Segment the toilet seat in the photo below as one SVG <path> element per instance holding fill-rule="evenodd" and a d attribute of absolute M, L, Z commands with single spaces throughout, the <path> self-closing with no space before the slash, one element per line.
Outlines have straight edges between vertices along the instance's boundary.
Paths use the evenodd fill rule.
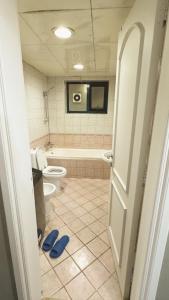
<path fill-rule="evenodd" d="M 44 177 L 63 177 L 67 174 L 67 170 L 63 167 L 55 166 L 47 166 L 47 167 L 43 169 L 43 173 Z"/>

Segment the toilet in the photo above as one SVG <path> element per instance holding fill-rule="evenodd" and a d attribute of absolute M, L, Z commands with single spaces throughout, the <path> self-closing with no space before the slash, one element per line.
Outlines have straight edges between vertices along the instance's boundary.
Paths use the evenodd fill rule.
<path fill-rule="evenodd" d="M 49 202 L 51 201 L 49 201 L 55 192 L 56 190 L 56 186 L 54 184 L 48 183 L 43 183 L 43 191 L 44 195 L 45 209 L 46 219 L 48 222 L 48 216 L 49 216 L 51 211 L 53 210 L 53 205 Z"/>
<path fill-rule="evenodd" d="M 56 187 L 56 192 L 59 192 L 61 189 L 61 178 L 65 177 L 67 173 L 67 171 L 64 167 L 56 166 L 48 166 L 47 160 L 46 157 L 45 152 L 44 150 L 40 148 L 36 148 L 31 150 L 32 165 L 42 171 L 44 179 L 44 182 L 54 184 Z"/>
<path fill-rule="evenodd" d="M 51 196 L 53 195 L 56 190 L 56 186 L 54 184 L 48 183 L 43 183 L 43 190 L 45 201 L 45 202 L 49 200 L 50 200 Z"/>

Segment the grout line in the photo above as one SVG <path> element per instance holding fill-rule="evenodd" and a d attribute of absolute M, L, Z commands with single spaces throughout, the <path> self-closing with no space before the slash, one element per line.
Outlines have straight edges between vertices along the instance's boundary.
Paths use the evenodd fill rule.
<path fill-rule="evenodd" d="M 86 211 L 83 215 L 78 217 L 79 216 L 75 215 L 76 220 L 80 220 L 83 223 L 84 227 L 79 230 L 80 231 L 74 232 L 69 226 L 75 221 L 71 222 L 67 222 L 67 224 L 61 217 L 65 214 L 59 215 L 58 216 L 56 212 L 55 211 L 57 207 L 54 208 L 54 216 L 49 222 L 55 219 L 56 218 L 60 218 L 63 223 L 64 224 L 58 228 L 61 228 L 67 225 L 68 229 L 72 232 L 72 237 L 74 236 L 75 237 L 82 243 L 81 247 L 71 254 L 66 250 L 66 252 L 68 256 L 60 262 L 54 266 L 53 267 L 49 260 L 47 255 L 42 251 L 45 257 L 49 263 L 51 269 L 41 275 L 41 277 L 52 270 L 53 270 L 62 286 L 58 291 L 53 294 L 53 295 L 57 293 L 64 287 L 66 291 L 71 299 L 72 299 L 68 292 L 66 288 L 66 284 L 67 285 L 79 275 L 82 273 L 93 287 L 94 289 L 94 293 L 87 299 L 90 299 L 95 292 L 98 292 L 98 290 L 106 281 L 97 289 L 96 289 L 87 277 L 84 272 L 90 265 L 97 261 L 101 263 L 103 266 L 108 272 L 110 276 L 109 275 L 109 279 L 115 272 L 111 273 L 110 272 L 106 267 L 100 260 L 100 257 L 110 249 L 110 245 L 108 245 L 105 241 L 100 238 L 100 235 L 105 232 L 106 232 L 107 228 L 107 226 L 100 221 L 100 218 L 101 218 L 107 214 L 103 208 L 99 208 L 106 213 L 104 215 L 100 217 L 96 217 L 91 214 L 90 213 L 90 212 L 98 208 L 102 205 L 106 203 L 107 203 L 107 201 L 103 201 L 103 203 L 99 205 L 95 205 L 96 207 L 92 209 L 91 210 L 91 211 Z M 70 257 L 79 269 L 79 273 L 75 276 L 69 281 L 65 284 L 62 283 L 55 270 L 56 267 L 62 263 L 67 259 L 70 258 Z M 81 249 L 84 247 L 86 247 L 94 256 L 94 260 L 87 266 L 82 270 L 76 261 L 74 260 L 73 255 Z M 95 238 L 99 238 L 107 247 L 107 249 L 97 257 L 95 255 L 88 247 L 88 244 L 94 240 Z M 87 243 L 85 243 L 77 236 L 79 235 L 76 234 L 86 228 L 88 228 L 90 231 L 96 235 Z M 96 222 L 100 222 L 105 228 L 103 231 L 99 233 L 95 233 L 89 226 Z M 96 219 L 89 224 L 84 223 L 80 218 L 87 214 L 88 214 L 93 217 Z M 91 202 L 97 198 L 99 196 L 95 195 L 97 196 L 91 200 L 87 199 L 87 201 L 83 204 L 79 204 L 78 202 L 78 207 L 80 207 L 84 209 L 86 209 L 82 207 L 87 203 Z M 65 204 L 66 203 L 59 203 L 68 209 L 68 213 L 72 213 L 73 215 L 73 209 L 68 208 Z M 70 202 L 74 201 L 77 202 L 69 194 L 70 200 Z M 79 193 L 78 190 L 77 190 L 72 193 Z M 73 182 L 77 182 L 76 178 Z M 62 195 L 66 194 L 64 191 Z M 84 197 L 85 199 L 85 196 L 81 196 Z M 97 185 L 96 188 L 97 190 Z"/>

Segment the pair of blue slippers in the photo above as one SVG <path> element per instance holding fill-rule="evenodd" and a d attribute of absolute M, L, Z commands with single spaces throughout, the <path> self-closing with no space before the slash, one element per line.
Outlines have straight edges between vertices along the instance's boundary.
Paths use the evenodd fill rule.
<path fill-rule="evenodd" d="M 59 231 L 57 230 L 52 230 L 50 234 L 47 237 L 44 242 L 42 246 L 42 249 L 46 252 L 50 251 L 50 254 L 49 254 L 51 258 L 58 258 L 63 252 L 69 241 L 69 237 L 67 235 L 63 236 L 57 241 L 56 240 L 59 234 Z"/>

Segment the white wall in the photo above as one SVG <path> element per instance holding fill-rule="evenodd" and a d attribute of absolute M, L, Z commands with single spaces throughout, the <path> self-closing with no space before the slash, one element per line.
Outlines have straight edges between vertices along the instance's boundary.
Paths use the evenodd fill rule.
<path fill-rule="evenodd" d="M 80 134 L 112 134 L 113 114 L 114 89 L 115 81 L 115 77 L 107 78 L 80 78 L 62 77 L 64 78 L 56 77 L 48 77 L 48 88 L 55 87 L 50 90 L 48 97 L 49 101 L 49 119 L 50 133 Z M 74 114 L 76 113 L 70 114 L 66 114 L 66 96 L 65 83 L 63 82 L 70 80 L 74 80 L 95 80 L 93 79 L 100 80 L 109 80 L 109 91 L 108 110 L 108 114 Z"/>
<path fill-rule="evenodd" d="M 44 104 L 43 91 L 45 91 L 47 87 L 47 77 L 31 66 L 25 63 L 24 64 L 24 77 L 26 96 L 26 101 L 27 111 L 29 126 L 29 131 L 30 141 L 32 141 L 48 134 L 48 123 L 44 121 Z"/>

